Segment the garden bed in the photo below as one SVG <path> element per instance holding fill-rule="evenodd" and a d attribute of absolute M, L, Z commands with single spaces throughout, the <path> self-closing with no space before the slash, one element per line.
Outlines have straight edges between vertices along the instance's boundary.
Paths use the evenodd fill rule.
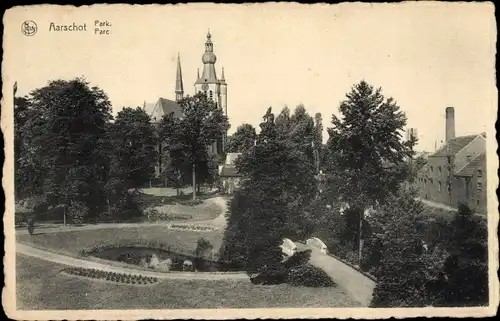
<path fill-rule="evenodd" d="M 93 279 L 106 282 L 122 284 L 138 286 L 142 286 L 153 285 L 159 283 L 159 279 L 155 277 L 151 277 L 133 274 L 118 273 L 94 269 L 90 269 L 77 267 L 69 267 L 71 268 L 66 268 L 61 271 L 64 274 L 89 279 Z"/>
<path fill-rule="evenodd" d="M 205 225 L 184 224 L 180 224 L 176 223 L 174 224 L 170 224 L 169 227 L 170 229 L 183 230 L 193 231 L 202 232 L 209 232 L 217 230 L 214 227 Z"/>
<path fill-rule="evenodd" d="M 126 310 L 131 309 L 187 309 L 254 308 L 314 308 L 357 307 L 361 305 L 354 301 L 338 287 L 318 288 L 297 287 L 285 284 L 273 286 L 252 285 L 248 280 L 163 280 L 153 288 L 149 286 L 132 286 L 125 288 L 122 284 L 107 282 L 99 282 L 83 277 L 70 276 L 60 273 L 64 266 L 54 263 L 18 254 L 16 260 L 16 295 L 17 309 L 21 310 L 116 309 Z"/>

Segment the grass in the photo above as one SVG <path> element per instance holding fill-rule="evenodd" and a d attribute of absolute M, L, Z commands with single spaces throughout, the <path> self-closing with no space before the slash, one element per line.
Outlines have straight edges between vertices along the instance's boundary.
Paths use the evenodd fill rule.
<path fill-rule="evenodd" d="M 59 272 L 66 266 L 22 255 L 17 255 L 16 260 L 17 281 L 16 296 L 18 310 L 110 309 L 156 309 L 221 308 L 269 308 L 290 307 L 294 308 L 307 307 L 354 307 L 359 306 L 338 288 L 316 288 L 294 287 L 289 285 L 265 286 L 252 285 L 249 281 L 167 280 L 162 280 L 159 284 L 146 287 L 138 287 L 94 281 L 65 275 Z"/>
<path fill-rule="evenodd" d="M 196 198 L 202 203 L 193 205 L 191 200 L 192 196 L 188 194 L 177 196 L 175 190 L 167 188 L 153 188 L 151 189 L 144 189 L 135 196 L 143 209 L 151 208 L 155 209 L 164 216 L 171 217 L 178 219 L 192 219 L 197 220 L 212 219 L 221 214 L 222 208 L 213 202 L 205 201 L 215 195 L 212 193 L 200 193 Z"/>
<path fill-rule="evenodd" d="M 168 244 L 175 248 L 181 248 L 187 251 L 195 250 L 197 241 L 200 237 L 204 237 L 213 245 L 216 250 L 220 248 L 222 240 L 222 235 L 221 231 L 204 232 L 195 232 L 183 230 L 170 230 L 160 226 L 143 226 L 139 227 L 106 228 L 86 230 L 78 230 L 66 232 L 48 233 L 43 233 L 43 230 L 35 231 L 35 235 L 16 235 L 17 241 L 39 248 L 43 248 L 61 254 L 77 257 L 81 249 L 89 249 L 98 244 L 113 244 L 123 242 L 133 242 L 139 239 Z"/>

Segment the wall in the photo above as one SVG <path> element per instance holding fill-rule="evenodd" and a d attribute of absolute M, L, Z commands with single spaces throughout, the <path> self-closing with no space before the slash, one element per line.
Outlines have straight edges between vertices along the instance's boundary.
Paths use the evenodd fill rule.
<path fill-rule="evenodd" d="M 449 170 L 453 163 L 453 158 L 450 158 L 450 165 L 447 157 L 440 157 L 430 156 L 427 163 L 426 172 L 419 175 L 417 182 L 420 190 L 420 196 L 421 198 L 449 205 L 453 205 L 453 190 L 457 188 L 457 182 L 451 174 Z M 451 181 L 450 192 L 448 190 L 448 185 Z"/>
<path fill-rule="evenodd" d="M 429 157 L 426 171 L 418 174 L 416 184 L 419 189 L 419 197 L 425 199 L 457 208 L 460 201 L 466 201 L 469 205 L 471 209 L 475 209 L 476 212 L 483 214 L 487 212 L 486 171 L 486 163 L 484 162 L 476 170 L 474 174 L 471 178 L 459 177 L 452 175 L 450 176 L 448 170 L 448 161 L 446 157 L 434 157 Z M 447 182 L 451 182 L 450 189 L 449 193 L 447 187 Z M 478 177 L 478 170 L 482 170 L 482 177 Z M 437 187 L 441 181 L 441 190 Z M 451 158 L 451 163 L 454 164 L 454 158 Z M 478 182 L 481 188 L 478 191 Z"/>
<path fill-rule="evenodd" d="M 487 192 L 486 185 L 487 187 L 486 166 L 486 162 L 483 162 L 476 170 L 473 176 L 471 177 L 470 182 L 471 197 L 468 200 L 471 208 L 473 208 L 476 213 L 487 214 Z M 480 170 L 482 174 L 479 174 L 478 170 Z"/>

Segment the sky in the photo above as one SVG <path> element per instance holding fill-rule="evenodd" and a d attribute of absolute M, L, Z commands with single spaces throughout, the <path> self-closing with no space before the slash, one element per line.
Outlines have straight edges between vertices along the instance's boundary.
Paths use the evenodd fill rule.
<path fill-rule="evenodd" d="M 420 2 L 402 4 L 363 4 L 319 5 L 278 4 L 256 5 L 215 5 L 207 4 L 164 6 L 96 5 L 88 7 L 50 7 L 44 6 L 15 8 L 5 14 L 4 59 L 3 66 L 4 82 L 11 84 L 18 81 L 18 95 L 24 95 L 54 79 L 70 79 L 81 76 L 108 93 L 115 114 L 125 106 L 142 106 L 144 101 L 154 102 L 160 97 L 174 99 L 177 54 L 181 59 L 185 94 L 193 94 L 197 70 L 203 67 L 201 59 L 208 29 L 211 33 L 217 59 L 216 68 L 219 75 L 223 66 L 228 87 L 228 114 L 233 132 L 241 123 L 249 123 L 257 127 L 269 106 L 277 114 L 286 104 L 290 109 L 302 103 L 311 115 L 321 112 L 325 128 L 329 126 L 332 114 L 338 114 L 339 104 L 353 85 L 363 80 L 376 87 L 381 87 L 385 96 L 394 98 L 408 118 L 408 127 L 417 128 L 419 139 L 418 150 L 432 151 L 445 138 L 445 107 L 455 107 L 456 135 L 492 132 L 497 103 L 494 71 L 496 31 L 492 5 L 480 3 L 442 3 Z M 49 32 L 50 22 L 57 24 L 87 24 L 87 32 Z M 24 20 L 34 20 L 39 28 L 35 35 L 28 37 L 19 32 Z M 95 20 L 108 21 L 110 35 L 94 35 Z"/>

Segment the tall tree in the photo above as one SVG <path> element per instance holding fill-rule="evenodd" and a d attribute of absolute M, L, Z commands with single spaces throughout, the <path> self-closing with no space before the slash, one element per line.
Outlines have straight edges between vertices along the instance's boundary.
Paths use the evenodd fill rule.
<path fill-rule="evenodd" d="M 14 142 L 15 164 L 15 184 L 16 198 L 23 198 L 23 197 L 41 193 L 43 182 L 43 171 L 41 159 L 34 157 L 33 150 L 34 146 L 27 146 L 30 134 L 29 130 L 32 129 L 32 123 L 35 119 L 36 115 L 30 105 L 30 100 L 26 97 L 14 97 Z"/>
<path fill-rule="evenodd" d="M 278 115 L 277 115 L 275 120 L 276 130 L 279 136 L 283 139 L 287 139 L 289 136 L 291 129 L 290 110 L 288 106 L 285 106 Z"/>
<path fill-rule="evenodd" d="M 40 165 L 44 172 L 44 184 L 42 192 L 50 205 L 63 205 L 70 206 L 74 203 L 83 204 L 87 207 L 88 216 L 96 216 L 105 206 L 105 196 L 103 191 L 109 169 L 109 146 L 106 131 L 106 127 L 111 118 L 111 106 L 107 96 L 102 90 L 96 87 L 90 87 L 87 81 L 81 78 L 77 78 L 69 81 L 59 80 L 49 82 L 48 86 L 32 91 L 29 97 L 33 112 L 25 125 L 25 134 L 24 139 L 26 147 L 25 154 L 28 161 Z"/>
<path fill-rule="evenodd" d="M 282 254 L 279 246 L 283 237 L 289 236 L 291 232 L 289 223 L 300 213 L 305 204 L 309 203 L 315 191 L 315 185 L 313 168 L 307 162 L 304 154 L 288 141 L 279 139 L 271 109 L 269 109 L 264 118 L 257 141 L 256 146 L 237 160 L 236 165 L 239 171 L 243 176 L 241 188 L 234 194 L 228 214 L 228 228 L 224 236 L 223 246 L 221 250 L 222 258 L 232 264 L 244 266 L 249 274 L 258 273 L 264 269 L 273 267 L 280 263 Z"/>
<path fill-rule="evenodd" d="M 314 163 L 314 146 L 315 136 L 314 119 L 307 112 L 303 105 L 298 105 L 291 115 L 289 108 L 285 106 L 281 112 L 276 118 L 276 131 L 279 139 L 286 140 L 296 148 L 305 154 L 310 161 Z"/>
<path fill-rule="evenodd" d="M 147 113 L 141 107 L 134 108 L 125 108 L 118 113 L 114 123 L 110 128 L 113 141 L 114 153 L 115 153 L 117 162 L 127 189 L 141 187 L 151 180 L 154 174 L 154 168 L 157 158 L 155 147 L 156 140 L 155 133 L 155 129 Z"/>
<path fill-rule="evenodd" d="M 328 155 L 327 173 L 328 177 L 331 197 L 335 200 L 347 203 L 354 213 L 358 213 L 359 225 L 363 222 L 365 210 L 382 202 L 387 196 L 396 192 L 401 184 L 409 177 L 409 171 L 406 160 L 408 156 L 413 155 L 413 144 L 402 140 L 403 129 L 406 124 L 406 117 L 392 98 L 384 98 L 380 88 L 376 90 L 365 81 L 361 81 L 346 95 L 347 99 L 340 104 L 339 112 L 343 115 L 339 119 L 336 115 L 332 115 L 332 127 L 328 128 L 329 138 L 327 145 Z M 360 225 L 358 236 L 359 260 L 362 256 L 362 229 Z"/>
<path fill-rule="evenodd" d="M 162 120 L 160 127 L 160 139 L 166 142 L 170 149 L 174 149 L 185 158 L 191 169 L 191 173 L 193 184 L 193 200 L 196 200 L 197 174 L 198 170 L 207 170 L 211 167 L 205 165 L 209 162 L 208 148 L 215 142 L 221 140 L 229 125 L 227 118 L 214 102 L 209 100 L 204 93 L 199 93 L 194 96 L 184 98 L 179 103 L 183 113 L 183 118 L 176 118 L 171 115 L 166 115 Z"/>
<path fill-rule="evenodd" d="M 236 132 L 232 135 L 231 140 L 228 141 L 227 151 L 233 153 L 241 153 L 248 150 L 253 147 L 257 136 L 255 128 L 249 124 L 243 124 L 237 127 Z"/>

